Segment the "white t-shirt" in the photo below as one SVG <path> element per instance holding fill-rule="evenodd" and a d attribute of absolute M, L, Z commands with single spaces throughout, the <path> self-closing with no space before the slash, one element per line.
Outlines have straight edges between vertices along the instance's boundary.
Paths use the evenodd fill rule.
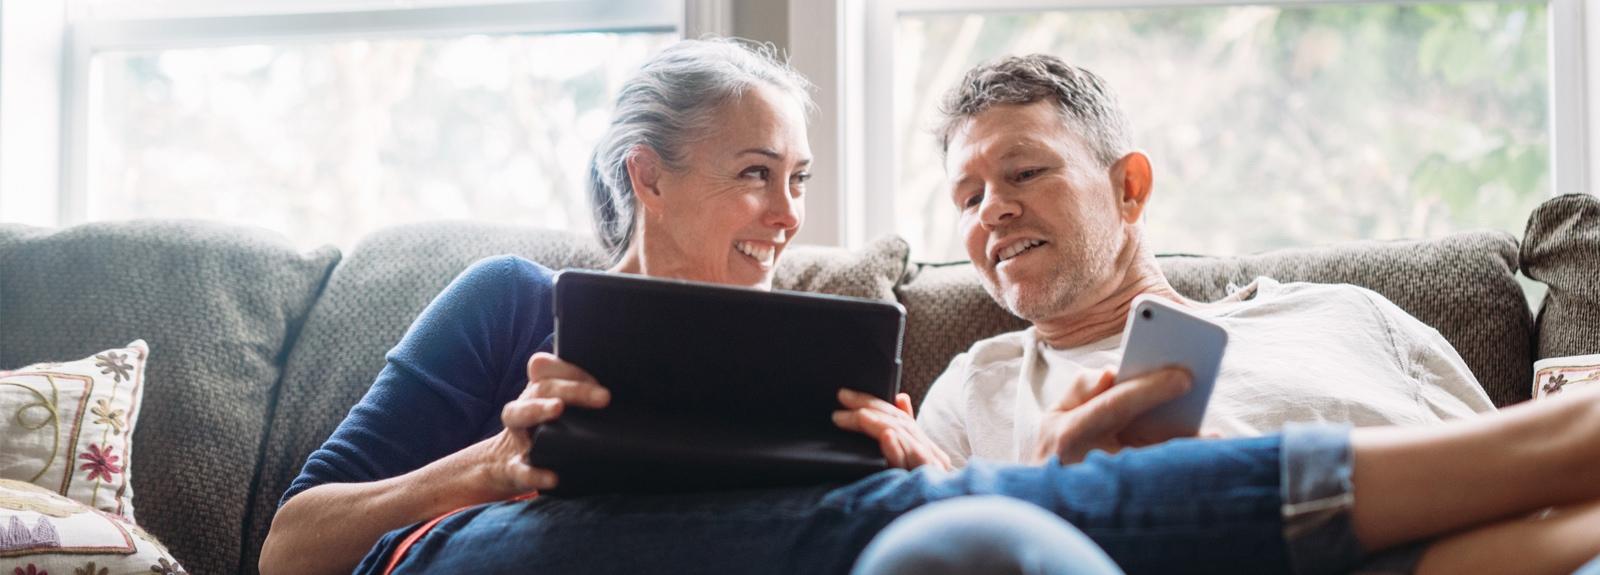
<path fill-rule="evenodd" d="M 1494 410 L 1494 406 L 1456 351 L 1440 334 L 1377 293 L 1357 286 L 1301 283 L 1283 284 L 1261 277 L 1250 285 L 1195 312 L 1225 327 L 1230 338 L 1202 428 L 1229 436 L 1251 436 L 1278 430 L 1287 422 L 1343 422 L 1358 426 L 1428 424 Z M 1121 358 L 1121 334 L 1074 349 L 1051 349 L 1031 328 L 980 341 L 958 357 L 930 388 L 917 419 L 929 436 L 961 466 L 971 457 L 1018 463 L 1032 452 L 1042 412 L 1056 403 L 1085 370 L 1115 369 Z"/>

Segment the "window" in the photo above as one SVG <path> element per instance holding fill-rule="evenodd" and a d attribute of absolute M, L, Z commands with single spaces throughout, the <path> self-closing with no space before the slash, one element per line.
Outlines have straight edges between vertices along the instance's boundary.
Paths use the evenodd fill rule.
<path fill-rule="evenodd" d="M 295 24 L 284 27 L 283 34 L 166 46 L 159 43 L 97 49 L 88 57 L 81 132 L 81 208 L 83 220 L 190 217 L 262 226 L 282 233 L 304 247 L 331 243 L 346 248 L 372 231 L 398 223 L 441 218 L 518 223 L 550 229 L 588 230 L 591 222 L 585 193 L 590 153 L 608 123 L 616 91 L 651 54 L 680 37 L 676 23 L 653 26 L 572 26 L 573 31 L 475 32 L 472 26 L 377 33 L 359 31 L 301 37 Z M 308 14 L 291 21 L 316 27 L 324 15 Z M 605 1 L 573 2 L 611 9 Z M 679 7 L 664 13 L 678 19 Z"/>
<path fill-rule="evenodd" d="M 1364 238 L 1431 237 L 1471 228 L 1494 228 L 1519 234 L 1530 210 L 1551 194 L 1550 33 L 1545 2 L 1471 2 L 1467 3 L 1338 4 L 966 12 L 901 12 L 893 19 L 894 228 L 910 241 L 918 259 L 965 259 L 955 233 L 956 213 L 943 190 L 943 166 L 931 132 L 940 98 L 971 66 L 1006 54 L 1049 53 L 1096 72 L 1111 84 L 1130 120 L 1134 145 L 1149 152 L 1155 166 L 1155 195 L 1147 218 L 1156 251 L 1228 254 Z"/>

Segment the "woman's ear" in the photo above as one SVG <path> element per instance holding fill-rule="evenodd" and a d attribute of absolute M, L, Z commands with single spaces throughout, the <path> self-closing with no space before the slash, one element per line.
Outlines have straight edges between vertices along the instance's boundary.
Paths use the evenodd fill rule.
<path fill-rule="evenodd" d="M 662 192 L 660 188 L 663 171 L 659 155 L 650 146 L 640 145 L 635 147 L 626 159 L 626 167 L 635 199 L 648 211 L 654 211 L 660 204 Z"/>
<path fill-rule="evenodd" d="M 1119 207 L 1123 220 L 1128 223 L 1138 222 L 1153 190 L 1153 175 L 1149 160 L 1142 152 L 1134 151 L 1122 157 L 1109 169 L 1112 186 L 1119 200 Z"/>

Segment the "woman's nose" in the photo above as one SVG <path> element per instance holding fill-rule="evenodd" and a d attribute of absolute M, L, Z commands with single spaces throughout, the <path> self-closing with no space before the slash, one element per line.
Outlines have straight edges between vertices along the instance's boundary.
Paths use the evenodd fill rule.
<path fill-rule="evenodd" d="M 792 184 L 784 184 L 773 194 L 773 198 L 769 201 L 766 219 L 766 223 L 770 226 L 782 229 L 794 229 L 799 226 L 803 211 L 803 200 L 793 194 L 791 188 Z"/>

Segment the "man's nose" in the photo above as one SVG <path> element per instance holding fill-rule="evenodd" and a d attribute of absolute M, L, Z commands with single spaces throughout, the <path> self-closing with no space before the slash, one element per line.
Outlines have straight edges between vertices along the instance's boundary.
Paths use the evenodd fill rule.
<path fill-rule="evenodd" d="M 979 208 L 980 221 L 986 226 L 992 228 L 997 227 L 1021 215 L 1022 211 L 1022 205 L 1008 194 L 1000 190 L 995 186 L 988 186 L 984 193 L 984 197 Z"/>

